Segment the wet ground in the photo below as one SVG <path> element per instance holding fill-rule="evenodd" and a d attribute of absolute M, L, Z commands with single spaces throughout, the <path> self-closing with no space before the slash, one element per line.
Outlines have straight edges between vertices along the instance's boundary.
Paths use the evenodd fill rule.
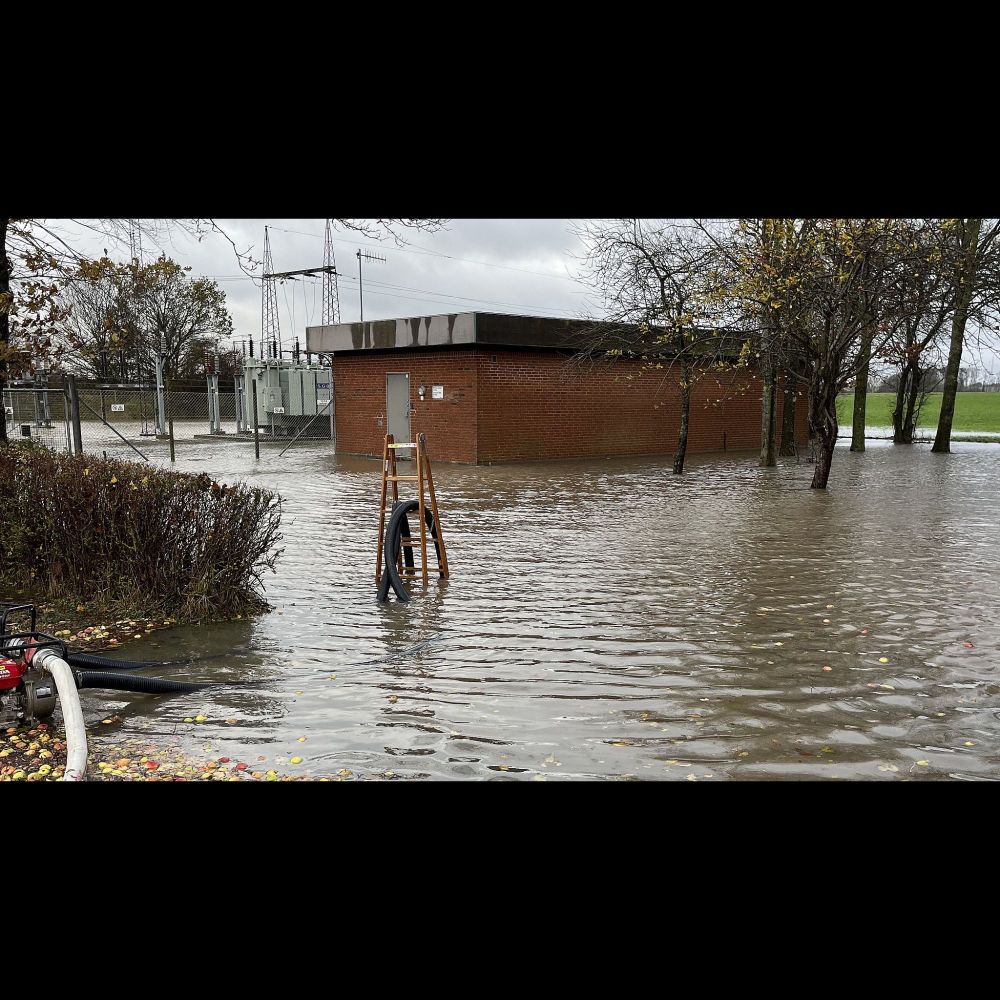
<path fill-rule="evenodd" d="M 176 468 L 274 488 L 286 498 L 284 553 L 266 591 L 276 611 L 259 619 L 160 632 L 122 651 L 128 657 L 198 660 L 151 673 L 185 679 L 234 681 L 239 685 L 173 698 L 82 691 L 95 756 L 107 742 L 179 747 L 197 760 L 251 760 L 253 767 L 306 776 L 537 780 L 610 779 L 1000 779 L 1000 496 L 1000 450 L 990 444 L 958 444 L 950 457 L 871 441 L 864 456 L 838 447 L 828 493 L 810 492 L 808 464 L 763 471 L 752 454 L 693 457 L 683 478 L 670 475 L 668 458 L 471 467 L 437 464 L 434 469 L 452 579 L 433 582 L 409 604 L 376 605 L 374 573 L 380 463 L 330 454 L 330 444 L 298 444 L 280 459 L 264 453 L 257 468 L 245 449 L 208 442 L 183 447 Z"/>

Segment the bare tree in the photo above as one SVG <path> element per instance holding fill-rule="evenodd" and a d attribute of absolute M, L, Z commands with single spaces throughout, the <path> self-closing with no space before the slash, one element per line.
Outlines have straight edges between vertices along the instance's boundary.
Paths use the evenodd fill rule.
<path fill-rule="evenodd" d="M 950 277 L 954 292 L 954 307 L 951 317 L 951 338 L 938 427 L 932 451 L 940 453 L 950 452 L 950 444 L 966 329 L 970 317 L 978 312 L 981 317 L 995 309 L 998 299 L 998 283 L 997 274 L 1000 269 L 1000 242 L 997 238 L 1000 233 L 1000 220 L 948 219 L 944 227 L 951 260 Z"/>
<path fill-rule="evenodd" d="M 224 293 L 212 279 L 188 277 L 189 269 L 163 257 L 147 265 L 116 263 L 105 257 L 95 262 L 84 262 L 67 286 L 66 297 L 74 307 L 66 325 L 74 344 L 65 362 L 77 371 L 96 377 L 107 377 L 110 357 L 118 354 L 136 377 L 152 377 L 157 354 L 163 357 L 167 376 L 193 376 L 206 351 L 214 351 L 222 338 L 232 336 L 232 322 L 226 306 Z"/>
<path fill-rule="evenodd" d="M 122 381 L 140 378 L 139 362 L 142 352 L 137 340 L 139 331 L 133 317 L 134 307 L 120 273 L 125 267 L 104 258 L 96 262 L 86 262 L 73 274 L 64 278 L 62 297 L 70 308 L 56 336 L 64 342 L 60 363 L 66 370 L 85 377 L 107 379 L 113 373 Z"/>
<path fill-rule="evenodd" d="M 587 248 L 585 260 L 592 285 L 602 293 L 606 313 L 604 321 L 597 326 L 593 347 L 600 346 L 605 357 L 628 357 L 639 360 L 644 370 L 674 371 L 680 394 L 680 422 L 672 469 L 677 475 L 683 472 L 689 434 L 692 386 L 719 357 L 724 340 L 714 322 L 720 312 L 708 294 L 708 270 L 714 258 L 714 249 L 696 226 L 676 220 L 616 219 L 586 224 L 576 230 Z"/>
<path fill-rule="evenodd" d="M 867 365 L 871 352 L 881 349 L 884 333 L 879 324 L 884 306 L 884 287 L 902 252 L 898 220 L 807 219 L 764 220 L 743 220 L 717 231 L 716 242 L 724 269 L 720 274 L 719 295 L 727 297 L 758 331 L 757 349 L 765 375 L 761 464 L 774 464 L 774 398 L 777 372 L 808 382 L 810 442 L 815 465 L 812 488 L 826 488 L 838 432 L 836 396 Z"/>
<path fill-rule="evenodd" d="M 776 219 L 743 219 L 735 220 L 697 220 L 698 225 L 716 250 L 711 275 L 714 301 L 722 307 L 732 323 L 751 334 L 753 358 L 760 369 L 763 385 L 762 397 L 760 465 L 776 466 L 778 449 L 776 420 L 779 377 L 784 377 L 785 405 L 792 404 L 793 415 L 784 419 L 794 421 L 794 398 L 809 380 L 794 330 L 800 326 L 809 302 L 803 293 L 813 251 L 814 231 L 818 220 Z M 794 424 L 787 431 L 792 437 L 791 448 L 786 442 L 786 451 L 794 451 Z"/>
<path fill-rule="evenodd" d="M 925 220 L 914 225 L 911 235 L 916 253 L 911 255 L 907 267 L 899 269 L 887 292 L 889 302 L 886 321 L 892 332 L 884 348 L 884 357 L 900 368 L 893 414 L 893 443 L 911 444 L 920 408 L 926 395 L 927 356 L 934 351 L 946 322 L 954 307 L 954 286 L 950 279 L 941 240 L 940 220 Z"/>
<path fill-rule="evenodd" d="M 906 266 L 910 248 L 901 220 L 881 219 L 818 219 L 813 238 L 813 258 L 807 274 L 803 274 L 803 286 L 809 305 L 805 326 L 792 332 L 810 366 L 809 410 L 810 432 L 817 442 L 816 466 L 811 488 L 826 489 L 838 432 L 836 396 L 868 366 L 872 353 L 881 353 L 890 331 L 884 321 L 891 302 L 886 292 L 897 269 Z"/>

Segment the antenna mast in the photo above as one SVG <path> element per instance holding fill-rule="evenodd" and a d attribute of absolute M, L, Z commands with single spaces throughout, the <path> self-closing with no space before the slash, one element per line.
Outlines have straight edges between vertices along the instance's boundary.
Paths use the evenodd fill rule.
<path fill-rule="evenodd" d="M 356 254 L 359 264 L 359 298 L 360 320 L 363 323 L 363 302 L 362 279 L 362 260 L 381 262 L 386 262 L 386 258 L 378 255 L 367 252 L 362 253 L 361 249 L 358 249 Z"/>

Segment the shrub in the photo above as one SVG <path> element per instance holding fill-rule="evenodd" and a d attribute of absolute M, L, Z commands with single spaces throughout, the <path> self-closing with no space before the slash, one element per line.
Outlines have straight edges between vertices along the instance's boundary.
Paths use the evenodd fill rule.
<path fill-rule="evenodd" d="M 42 449 L 13 445 L 0 448 L 0 480 L 7 494 L 0 506 L 0 590 L 23 589 L 32 595 L 127 607 L 146 613 L 170 614 L 179 618 L 226 617 L 265 609 L 262 574 L 277 561 L 282 498 L 275 493 L 243 484 L 223 486 L 206 476 L 170 472 L 133 462 L 57 453 Z"/>

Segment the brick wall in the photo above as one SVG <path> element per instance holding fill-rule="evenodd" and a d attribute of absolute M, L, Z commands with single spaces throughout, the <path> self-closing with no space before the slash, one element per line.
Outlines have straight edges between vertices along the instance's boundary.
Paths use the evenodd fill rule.
<path fill-rule="evenodd" d="M 478 461 L 493 462 L 616 455 L 670 454 L 675 450 L 680 419 L 680 399 L 677 370 L 644 370 L 638 362 L 622 360 L 594 367 L 568 366 L 566 358 L 550 353 L 498 349 L 479 352 L 479 398 Z M 744 374 L 706 372 L 693 384 L 688 442 L 689 453 L 760 448 L 761 380 Z M 807 442 L 807 412 L 804 394 L 796 407 L 796 440 L 802 446 Z M 777 425 L 780 433 L 783 393 L 779 395 Z"/>
<path fill-rule="evenodd" d="M 671 454 L 676 447 L 680 403 L 676 371 L 643 371 L 637 363 L 627 361 L 587 368 L 569 366 L 566 358 L 553 352 L 481 348 L 336 355 L 333 367 L 336 396 L 337 448 L 343 454 L 381 455 L 384 434 L 385 390 L 387 371 L 410 372 L 412 434 L 426 432 L 431 459 L 461 462 L 495 462 L 617 455 Z M 688 448 L 690 453 L 760 448 L 761 383 L 756 377 L 706 373 L 693 386 Z M 803 394 L 796 409 L 796 439 L 801 447 L 807 441 L 806 402 Z M 431 385 L 444 385 L 445 399 L 432 400 Z M 778 427 L 780 432 L 783 394 L 778 395 Z M 423 402 L 416 395 L 420 383 L 428 388 Z"/>
<path fill-rule="evenodd" d="M 453 349 L 445 351 L 394 352 L 335 355 L 333 363 L 336 409 L 337 451 L 344 454 L 381 455 L 386 428 L 386 373 L 391 372 L 410 372 L 411 434 L 426 433 L 431 460 L 475 463 L 477 447 L 477 361 L 474 350 Z M 431 386 L 444 385 L 444 400 L 433 400 Z M 416 391 L 422 383 L 426 386 L 425 399 L 420 400 Z"/>

